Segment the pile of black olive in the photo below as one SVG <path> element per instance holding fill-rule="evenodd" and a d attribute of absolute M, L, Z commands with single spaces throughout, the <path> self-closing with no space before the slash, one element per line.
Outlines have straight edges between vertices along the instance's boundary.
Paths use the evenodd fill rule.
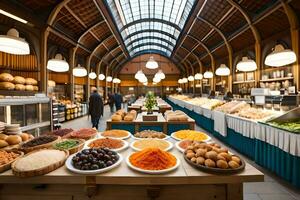
<path fill-rule="evenodd" d="M 105 168 L 110 166 L 116 163 L 119 159 L 119 157 L 117 153 L 107 148 L 99 148 L 97 149 L 85 149 L 75 155 L 72 159 L 73 166 L 77 169 L 82 170 L 96 170 Z"/>

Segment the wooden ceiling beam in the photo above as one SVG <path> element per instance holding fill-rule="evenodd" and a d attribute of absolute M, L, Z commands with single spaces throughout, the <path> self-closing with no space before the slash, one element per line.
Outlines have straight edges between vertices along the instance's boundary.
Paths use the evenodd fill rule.
<path fill-rule="evenodd" d="M 85 28 L 87 28 L 87 25 L 73 12 L 67 5 L 66 3 L 64 6 L 71 15 Z"/>

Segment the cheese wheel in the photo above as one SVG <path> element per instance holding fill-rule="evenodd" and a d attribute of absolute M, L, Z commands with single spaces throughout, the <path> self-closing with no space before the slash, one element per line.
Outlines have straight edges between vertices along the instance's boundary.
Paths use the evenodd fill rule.
<path fill-rule="evenodd" d="M 13 83 L 18 84 L 25 84 L 25 78 L 21 76 L 15 76 L 13 82 Z"/>
<path fill-rule="evenodd" d="M 15 89 L 15 85 L 13 83 L 7 82 L 0 82 L 0 89 L 9 90 L 14 90 Z"/>
<path fill-rule="evenodd" d="M 24 91 L 25 89 L 25 85 L 21 84 L 16 84 L 15 86 L 15 90 Z"/>
<path fill-rule="evenodd" d="M 11 82 L 15 79 L 14 78 L 11 74 L 7 73 L 1 73 L 0 76 L 0 81 L 7 82 Z"/>

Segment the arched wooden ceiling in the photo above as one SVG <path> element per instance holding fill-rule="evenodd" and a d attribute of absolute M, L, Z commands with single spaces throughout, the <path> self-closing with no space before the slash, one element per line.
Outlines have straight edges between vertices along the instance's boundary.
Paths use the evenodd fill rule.
<path fill-rule="evenodd" d="M 299 14 L 300 8 L 300 0 L 197 0 L 180 35 L 170 57 L 179 67 L 182 71 L 186 71 L 188 66 L 193 67 L 197 62 L 199 66 L 207 66 L 214 67 L 214 60 L 222 58 L 229 58 L 230 53 L 239 51 L 244 48 L 257 43 L 275 34 L 290 29 L 290 22 L 285 7 L 287 5 Z M 77 54 L 85 56 L 90 56 L 91 62 L 95 63 L 98 68 L 102 66 L 107 66 L 114 70 L 119 70 L 126 61 L 130 59 L 130 55 L 119 32 L 116 24 L 106 4 L 101 0 L 20 0 L 13 0 L 12 2 L 29 10 L 35 15 L 39 17 L 40 13 L 46 13 L 47 25 L 50 30 L 49 39 L 57 44 L 65 46 L 69 48 L 75 48 Z M 141 51 L 140 54 L 147 53 Z M 149 29 L 150 32 L 154 30 Z"/>

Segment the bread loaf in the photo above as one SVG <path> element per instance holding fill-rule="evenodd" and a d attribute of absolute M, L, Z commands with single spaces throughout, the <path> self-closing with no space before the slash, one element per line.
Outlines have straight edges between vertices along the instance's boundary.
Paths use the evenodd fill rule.
<path fill-rule="evenodd" d="M 120 115 L 114 114 L 113 116 L 112 114 L 111 120 L 114 121 L 122 121 L 122 116 Z"/>
<path fill-rule="evenodd" d="M 24 86 L 25 82 L 25 78 L 21 76 L 15 76 L 13 82 L 13 83 L 18 84 L 23 84 Z"/>
<path fill-rule="evenodd" d="M 32 78 L 27 78 L 25 79 L 26 85 L 37 85 L 37 80 L 36 80 Z"/>
<path fill-rule="evenodd" d="M 14 90 L 15 89 L 15 85 L 13 83 L 7 82 L 0 82 L 0 89 L 7 90 Z"/>
<path fill-rule="evenodd" d="M 33 85 L 26 85 L 25 88 L 26 91 L 33 91 L 34 89 Z"/>
<path fill-rule="evenodd" d="M 7 73 L 1 73 L 0 76 L 0 81 L 7 82 L 11 82 L 15 79 L 14 78 L 11 74 Z"/>
<path fill-rule="evenodd" d="M 133 121 L 134 119 L 134 114 L 128 113 L 130 114 L 128 114 L 124 117 L 124 121 Z"/>
<path fill-rule="evenodd" d="M 40 90 L 39 89 L 39 87 L 37 86 L 33 86 L 33 90 L 36 91 Z"/>
<path fill-rule="evenodd" d="M 21 84 L 16 84 L 15 86 L 15 90 L 22 91 L 26 90 L 25 89 L 25 85 Z"/>

